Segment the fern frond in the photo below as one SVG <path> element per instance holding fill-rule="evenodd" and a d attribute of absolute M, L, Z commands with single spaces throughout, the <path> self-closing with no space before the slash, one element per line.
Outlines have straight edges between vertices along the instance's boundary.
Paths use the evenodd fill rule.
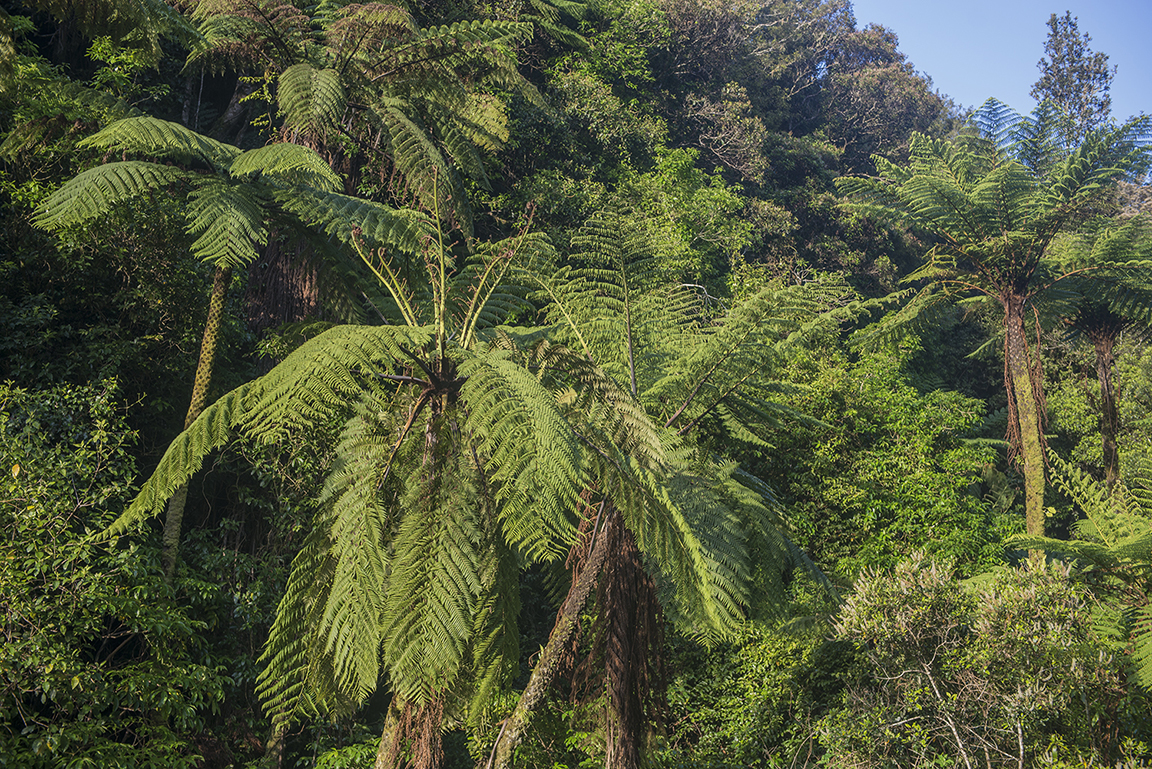
<path fill-rule="evenodd" d="M 460 395 L 468 410 L 466 428 L 474 435 L 491 471 L 494 496 L 507 538 L 535 559 L 546 560 L 560 556 L 570 547 L 577 533 L 572 515 L 578 507 L 579 492 L 584 488 L 583 450 L 554 397 L 531 372 L 504 356 L 493 354 L 466 357 L 460 364 L 460 375 L 465 378 Z"/>
<path fill-rule="evenodd" d="M 304 186 L 327 192 L 336 192 L 342 187 L 340 178 L 320 156 L 310 149 L 299 145 L 281 142 L 246 151 L 234 159 L 228 171 L 234 177 L 254 176 L 258 178 L 270 178 L 292 187 Z"/>
<path fill-rule="evenodd" d="M 854 333 L 851 339 L 852 344 L 863 349 L 873 349 L 920 332 L 939 322 L 944 315 L 953 312 L 953 298 L 937 284 L 929 284 L 912 294 L 903 306 L 885 316 L 881 320 Z"/>
<path fill-rule="evenodd" d="M 188 196 L 189 233 L 196 237 L 190 248 L 191 252 L 200 259 L 224 268 L 244 268 L 259 257 L 261 248 L 267 244 L 268 232 L 265 223 L 265 206 L 256 190 L 246 185 L 233 185 L 214 177 L 210 177 Z"/>
<path fill-rule="evenodd" d="M 421 349 L 432 337 L 432 329 L 407 327 L 335 326 L 303 344 L 253 385 L 250 404 L 243 426 L 245 433 L 262 442 L 274 442 L 291 430 L 307 428 L 350 408 L 358 401 L 368 381 L 397 367 L 412 366 L 412 351 Z"/>
<path fill-rule="evenodd" d="M 143 116 L 123 119 L 111 124 L 97 133 L 81 142 L 79 146 L 143 154 L 150 157 L 166 159 L 184 163 L 200 163 L 214 169 L 227 168 L 240 153 L 239 149 L 202 135 L 180 124 L 151 117 Z"/>
<path fill-rule="evenodd" d="M 170 444 L 153 473 L 144 484 L 128 508 L 99 537 L 105 539 L 123 534 L 133 525 L 161 512 L 169 498 L 198 471 L 207 455 L 223 446 L 232 438 L 247 415 L 247 399 L 254 385 L 250 382 L 230 392 L 202 411 L 195 421 Z"/>
<path fill-rule="evenodd" d="M 126 161 L 98 166 L 80 173 L 47 198 L 37 210 L 32 222 L 37 226 L 48 229 L 57 229 L 81 223 L 106 213 L 121 202 L 192 181 L 192 175 L 174 167 L 139 161 Z"/>
<path fill-rule="evenodd" d="M 1133 622 L 1133 660 L 1136 664 L 1136 678 L 1138 683 L 1147 690 L 1152 690 L 1152 604 L 1148 604 L 1138 610 L 1135 614 Z"/>
<path fill-rule="evenodd" d="M 424 703 L 455 680 L 466 660 L 478 604 L 484 591 L 481 569 L 484 520 L 490 514 L 477 487 L 478 468 L 466 458 L 469 452 L 453 446 L 437 445 L 410 474 L 402 506 L 409 511 L 401 522 L 393 544 L 394 553 L 382 623 L 383 653 L 392 689 L 409 702 Z M 439 433 L 439 442 L 455 443 L 443 418 L 428 428 Z"/>
<path fill-rule="evenodd" d="M 434 229 L 426 216 L 417 212 L 404 209 L 395 209 L 373 202 L 333 192 L 304 188 L 290 191 L 274 191 L 274 197 L 279 206 L 309 225 L 314 226 L 343 243 L 352 244 L 361 236 L 369 248 L 380 247 L 399 250 L 411 254 L 419 253 L 426 239 L 433 237 Z"/>
<path fill-rule="evenodd" d="M 323 138 L 339 125 L 347 106 L 347 95 L 339 72 L 333 68 L 318 69 L 307 63 L 299 63 L 286 68 L 279 76 L 276 93 L 279 107 L 284 116 L 286 130 L 302 133 L 306 136 Z"/>

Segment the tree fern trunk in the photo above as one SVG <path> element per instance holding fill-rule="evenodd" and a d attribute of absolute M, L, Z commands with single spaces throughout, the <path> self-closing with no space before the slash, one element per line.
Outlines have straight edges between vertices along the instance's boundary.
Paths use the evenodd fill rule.
<path fill-rule="evenodd" d="M 558 671 L 562 660 L 578 629 L 578 618 L 595 586 L 611 548 L 609 529 L 619 524 L 619 515 L 609 502 L 605 508 L 605 520 L 597 534 L 585 566 L 561 608 L 550 636 L 533 670 L 528 683 L 515 708 L 504 724 L 488 759 L 478 765 L 478 769 L 507 769 L 511 764 L 515 748 L 521 743 L 533 712 L 544 702 L 547 691 Z"/>
<path fill-rule="evenodd" d="M 1024 297 L 1011 296 L 1006 303 L 1006 327 L 1005 350 L 1009 395 L 1013 402 L 1018 433 L 1017 439 L 1025 485 L 1026 531 L 1031 536 L 1043 536 L 1045 519 L 1043 506 L 1045 482 L 1040 402 L 1039 394 L 1034 386 L 1033 371 L 1029 359 L 1024 326 L 1023 307 Z"/>
<path fill-rule="evenodd" d="M 377 753 L 374 764 L 374 769 L 393 769 L 398 752 L 396 744 L 397 731 L 400 725 L 400 711 L 397 705 L 396 697 L 394 696 L 389 706 Z"/>
<path fill-rule="evenodd" d="M 1113 350 L 1116 338 L 1113 334 L 1105 332 L 1093 336 L 1096 361 L 1096 371 L 1099 384 L 1101 402 L 1100 423 L 1105 481 L 1110 490 L 1119 478 L 1119 462 L 1117 437 L 1119 429 L 1114 390 L 1111 377 L 1114 360 Z"/>
<path fill-rule="evenodd" d="M 660 652 L 658 602 L 654 584 L 645 570 L 632 532 L 623 526 L 616 526 L 609 532 L 611 559 L 604 567 L 598 609 L 604 628 L 604 659 L 609 705 L 606 722 L 606 746 L 605 769 L 640 769 L 645 736 L 645 703 L 650 704 L 652 684 L 649 668 L 656 669 Z"/>
<path fill-rule="evenodd" d="M 207 317 L 204 330 L 191 400 L 184 423 L 185 430 L 194 422 L 205 406 L 210 384 L 227 290 L 231 277 L 231 268 L 216 267 Z M 186 482 L 175 493 L 169 502 L 162 539 L 162 560 L 165 579 L 170 583 L 174 574 L 178 553 L 183 514 L 187 498 L 188 488 Z"/>

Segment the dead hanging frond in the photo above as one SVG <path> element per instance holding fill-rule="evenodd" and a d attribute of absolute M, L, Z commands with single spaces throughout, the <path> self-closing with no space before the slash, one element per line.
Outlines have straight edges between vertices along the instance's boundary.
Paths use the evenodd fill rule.
<path fill-rule="evenodd" d="M 620 519 L 603 533 L 609 540 L 609 550 L 614 554 L 604 565 L 598 587 L 596 621 L 591 650 L 573 672 L 572 698 L 574 702 L 592 703 L 606 697 L 605 742 L 605 767 L 640 767 L 646 724 L 660 723 L 665 711 L 665 676 L 663 654 L 663 617 L 655 583 L 646 569 L 634 536 Z"/>
<path fill-rule="evenodd" d="M 420 705 L 407 702 L 403 703 L 397 727 L 393 733 L 392 739 L 385 752 L 386 766 L 401 766 L 400 760 L 403 756 L 414 769 L 439 769 L 443 760 L 443 746 L 441 732 L 444 709 L 444 701 L 442 696 L 437 696 Z"/>

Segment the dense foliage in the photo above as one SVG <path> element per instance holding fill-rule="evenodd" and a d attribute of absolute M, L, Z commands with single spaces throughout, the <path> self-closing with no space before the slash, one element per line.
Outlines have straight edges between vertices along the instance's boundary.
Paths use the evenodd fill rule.
<path fill-rule="evenodd" d="M 26 767 L 855 766 L 1141 766 L 1152 760 L 1152 549 L 1152 351 L 1152 226 L 1147 218 L 1148 119 L 1111 120 L 1107 92 L 1114 73 L 1070 15 L 1053 17 L 1030 116 L 991 100 L 977 111 L 954 103 L 905 57 L 891 29 L 858 26 L 849 0 L 568 0 L 395 2 L 0 0 L 0 563 L 0 766 Z"/>

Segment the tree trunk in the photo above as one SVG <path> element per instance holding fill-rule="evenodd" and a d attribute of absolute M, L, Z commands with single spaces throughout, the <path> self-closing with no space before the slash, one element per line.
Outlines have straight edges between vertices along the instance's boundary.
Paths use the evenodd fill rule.
<path fill-rule="evenodd" d="M 394 695 L 389 705 L 373 769 L 393 769 L 396 748 L 394 744 L 400 720 L 400 712 Z"/>
<path fill-rule="evenodd" d="M 269 735 L 265 748 L 265 752 L 259 764 L 260 769 L 281 769 L 283 763 L 284 743 L 286 732 L 284 728 L 273 726 Z"/>
<path fill-rule="evenodd" d="M 610 527 L 619 525 L 619 514 L 610 503 L 606 503 L 604 521 L 597 532 L 585 566 L 561 608 L 550 636 L 533 670 L 528 683 L 512 713 L 504 723 L 488 758 L 478 765 L 478 769 L 507 769 L 511 764 L 515 748 L 521 743 L 533 712 L 544 702 L 547 691 L 558 671 L 565 652 L 575 636 L 578 628 L 578 618 L 595 586 L 611 548 L 608 533 Z"/>
<path fill-rule="evenodd" d="M 1033 370 L 1029 357 L 1024 327 L 1023 296 L 1010 296 L 1006 302 L 1006 325 L 1005 348 L 1008 394 L 1012 400 L 1017 431 L 1017 450 L 1020 456 L 1025 485 L 1026 532 L 1032 536 L 1043 536 L 1045 523 L 1044 502 L 1045 472 L 1040 401 L 1039 381 L 1033 379 Z"/>
<path fill-rule="evenodd" d="M 1096 358 L 1096 372 L 1100 387 L 1101 408 L 1100 417 L 1100 429 L 1102 441 L 1103 463 L 1107 488 L 1111 490 L 1119 477 L 1119 462 L 1117 437 L 1119 429 L 1118 416 L 1112 379 L 1112 371 L 1114 363 L 1114 347 L 1116 335 L 1105 332 L 1093 336 L 1093 340 Z"/>
<path fill-rule="evenodd" d="M 231 280 L 231 268 L 216 267 L 209 306 L 191 398 L 184 425 L 185 430 L 194 422 L 205 406 L 210 384 L 227 290 Z M 186 482 L 177 490 L 169 501 L 162 540 L 162 560 L 165 580 L 170 583 L 174 574 L 178 554 L 183 515 L 188 493 L 188 487 Z"/>
<path fill-rule="evenodd" d="M 660 621 L 655 585 L 646 572 L 632 532 L 622 525 L 607 531 L 612 559 L 603 568 L 597 609 L 603 624 L 604 660 L 608 699 L 605 729 L 605 769 L 640 769 L 645 736 L 646 706 L 651 704 L 653 678 L 650 672 L 660 669 L 661 644 Z"/>

